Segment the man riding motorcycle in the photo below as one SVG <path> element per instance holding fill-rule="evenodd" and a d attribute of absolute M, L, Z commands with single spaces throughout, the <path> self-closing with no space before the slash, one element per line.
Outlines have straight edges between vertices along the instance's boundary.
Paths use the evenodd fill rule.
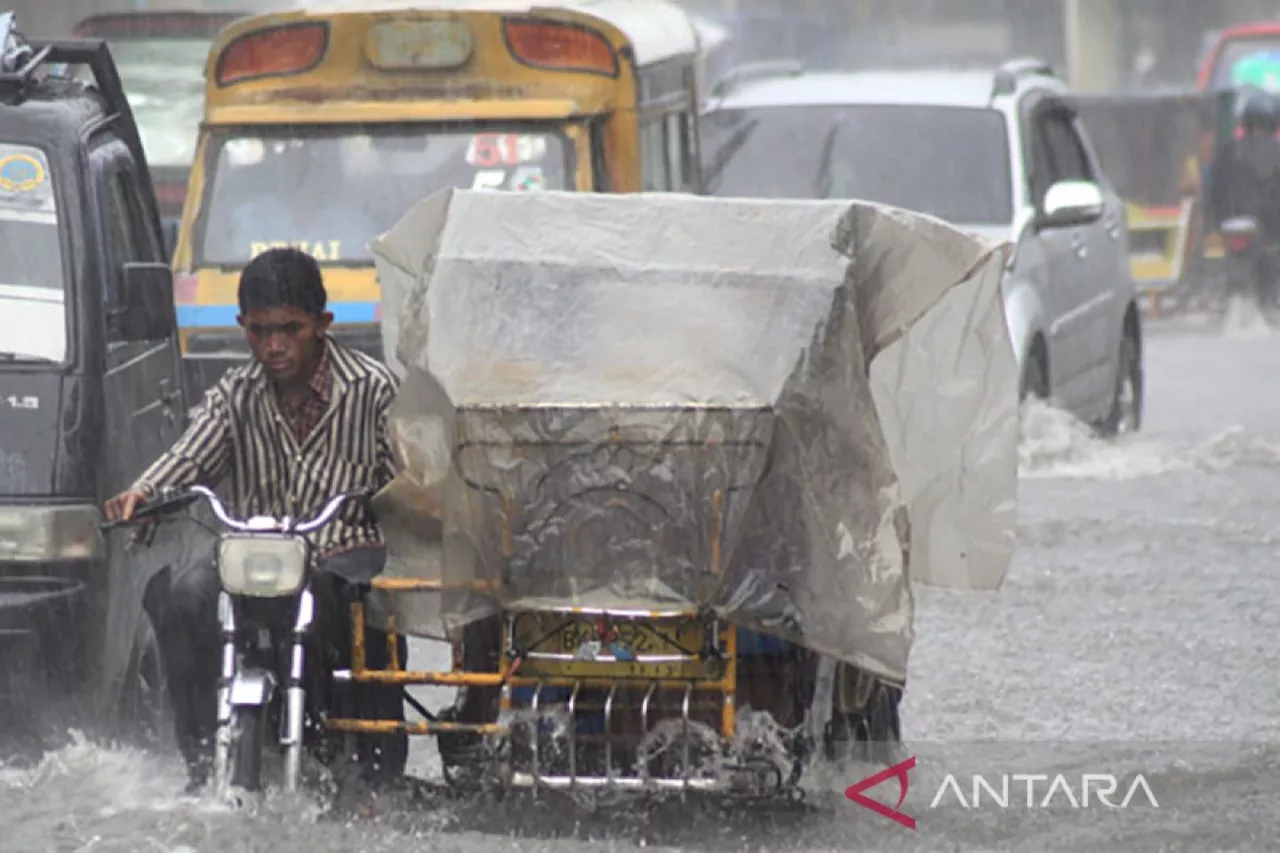
<path fill-rule="evenodd" d="M 1257 220 L 1260 257 L 1259 299 L 1265 303 L 1274 301 L 1276 276 L 1280 270 L 1277 255 L 1280 248 L 1280 141 L 1275 137 L 1280 126 L 1280 110 L 1274 97 L 1262 92 L 1247 95 L 1241 113 L 1243 136 L 1228 143 L 1211 165 L 1208 178 L 1208 221 L 1220 229 L 1224 222 L 1237 217 L 1252 217 Z"/>
<path fill-rule="evenodd" d="M 398 387 L 394 375 L 378 361 L 341 345 L 327 334 L 334 315 L 326 311 L 327 295 L 318 264 L 311 256 L 290 247 L 258 254 L 243 270 L 239 284 L 239 318 L 253 357 L 248 364 L 230 369 L 206 394 L 186 433 L 124 492 L 106 503 L 108 520 L 126 520 L 163 489 L 230 482 L 231 506 L 243 517 L 260 514 L 298 516 L 343 491 L 385 485 L 396 473 L 386 423 Z M 221 581 L 211 554 L 177 570 L 157 623 L 176 719 L 177 738 L 188 767 L 191 794 L 205 786 L 211 771 L 221 653 L 217 605 Z M 346 605 L 383 567 L 386 553 L 381 531 L 367 506 L 353 506 L 309 536 L 316 556 L 317 643 L 326 688 L 328 672 L 350 665 Z M 364 760 L 367 777 L 386 778 L 402 774 L 407 756 L 407 734 L 371 736 Z M 354 686 L 359 709 L 379 719 L 405 719 L 400 687 Z M 366 649 L 371 667 L 386 667 L 387 637 L 371 627 Z M 407 646 L 400 637 L 400 659 L 407 660 Z"/>

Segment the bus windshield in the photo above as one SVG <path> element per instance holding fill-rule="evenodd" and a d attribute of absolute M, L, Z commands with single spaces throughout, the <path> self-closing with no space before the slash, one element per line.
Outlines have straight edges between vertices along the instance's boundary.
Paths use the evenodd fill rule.
<path fill-rule="evenodd" d="M 558 128 L 512 131 L 483 128 L 460 129 L 455 125 L 305 127 L 296 125 L 277 129 L 243 129 L 212 136 L 208 162 L 212 164 L 195 241 L 197 266 L 241 266 L 270 246 L 291 245 L 312 253 L 323 264 L 371 265 L 368 241 L 392 227 L 413 205 L 434 192 L 446 188 L 532 191 L 573 189 L 574 167 L 572 145 Z"/>

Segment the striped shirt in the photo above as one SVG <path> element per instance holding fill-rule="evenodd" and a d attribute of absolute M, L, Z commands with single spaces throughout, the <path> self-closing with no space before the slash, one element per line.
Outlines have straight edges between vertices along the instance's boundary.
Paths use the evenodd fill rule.
<path fill-rule="evenodd" d="M 370 357 L 326 338 L 326 356 L 331 386 L 329 407 L 309 434 L 300 441 L 288 423 L 262 366 L 256 361 L 231 369 L 207 392 L 185 434 L 140 477 L 134 486 L 152 498 L 158 490 L 200 484 L 213 489 L 227 481 L 231 491 L 226 508 L 240 519 L 256 515 L 310 517 L 337 493 L 369 486 L 381 488 L 396 474 L 388 430 L 388 415 L 397 391 L 397 380 L 388 368 Z M 352 548 L 383 545 L 382 533 L 360 502 L 351 502 L 328 524 L 308 535 L 317 560 Z"/>
<path fill-rule="evenodd" d="M 329 368 L 328 347 L 325 347 L 314 374 L 308 383 L 306 395 L 298 405 L 292 407 L 287 400 L 280 400 L 282 413 L 299 443 L 303 442 L 323 418 L 329 407 L 332 395 L 331 371 Z"/>

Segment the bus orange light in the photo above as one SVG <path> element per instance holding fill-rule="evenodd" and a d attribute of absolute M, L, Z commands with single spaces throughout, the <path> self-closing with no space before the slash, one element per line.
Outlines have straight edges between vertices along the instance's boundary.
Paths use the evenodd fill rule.
<path fill-rule="evenodd" d="M 619 73 L 618 57 L 608 41 L 600 32 L 579 25 L 526 19 L 505 19 L 504 34 L 511 55 L 519 61 L 530 66 L 552 70 L 592 72 L 614 77 Z"/>
<path fill-rule="evenodd" d="M 232 42 L 219 57 L 216 70 L 216 79 L 220 86 L 251 79 L 270 76 L 282 76 L 304 72 L 316 66 L 323 56 L 327 46 L 328 28 L 325 23 L 307 23 L 274 27 L 244 35 Z"/>

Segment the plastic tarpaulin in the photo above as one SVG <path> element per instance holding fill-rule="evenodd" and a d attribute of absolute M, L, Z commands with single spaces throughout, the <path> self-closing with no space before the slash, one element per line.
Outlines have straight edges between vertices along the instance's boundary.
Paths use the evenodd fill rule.
<path fill-rule="evenodd" d="M 446 190 L 426 199 L 372 245 L 382 288 L 384 350 L 403 383 L 390 425 L 401 472 L 377 500 L 389 551 L 387 575 L 439 581 L 440 591 L 394 596 L 397 626 L 413 634 L 454 639 L 464 625 L 504 609 L 571 607 L 662 612 L 707 607 L 738 625 L 787 639 L 890 679 L 903 680 L 914 635 L 911 580 L 954 587 L 996 589 L 1007 572 L 1015 541 L 1017 371 L 1003 313 L 1001 253 L 985 243 L 927 216 L 861 203 L 719 199 L 667 194 L 510 194 Z"/>

